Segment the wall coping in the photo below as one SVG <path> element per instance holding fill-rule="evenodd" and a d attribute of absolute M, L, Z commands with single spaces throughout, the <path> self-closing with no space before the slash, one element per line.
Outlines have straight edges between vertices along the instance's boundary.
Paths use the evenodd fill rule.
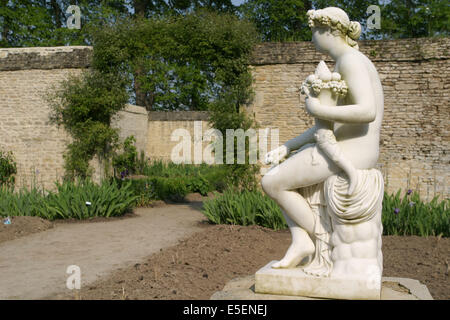
<path fill-rule="evenodd" d="M 124 112 L 136 114 L 147 115 L 148 113 L 145 107 L 138 106 L 130 104 L 126 104 L 124 109 L 120 111 Z"/>
<path fill-rule="evenodd" d="M 156 111 L 152 111 L 148 113 L 148 117 L 149 121 L 209 121 L 209 111 L 172 111 L 166 112 Z"/>
<path fill-rule="evenodd" d="M 91 46 L 62 46 L 58 47 L 37 47 L 15 48 L 4 48 L 0 49 L 0 71 L 10 71 L 36 69 L 55 69 L 78 68 L 88 68 L 91 64 L 93 49 Z"/>
<path fill-rule="evenodd" d="M 87 68 L 91 66 L 93 47 L 89 46 L 62 46 L 58 47 L 41 47 L 7 48 L 0 48 L 0 71 L 13 71 L 18 70 L 41 69 Z M 358 41 L 361 52 L 368 56 L 372 61 L 420 61 L 437 59 L 442 61 L 450 58 L 450 37 L 443 38 L 423 38 L 388 40 L 364 40 Z M 317 52 L 312 42 L 285 42 L 277 43 L 269 42 L 256 45 L 251 56 L 250 65 L 293 64 L 305 64 L 314 63 L 323 60 L 331 62 L 331 58 Z"/>
<path fill-rule="evenodd" d="M 366 40 L 358 41 L 360 51 L 366 55 L 373 61 L 420 61 L 437 59 L 438 60 L 444 60 L 449 59 L 450 53 L 450 37 L 444 38 L 420 38 L 408 39 L 386 40 Z M 321 60 L 332 61 L 330 57 L 324 55 L 318 52 L 312 42 L 291 42 L 275 43 L 269 42 L 256 45 L 250 60 L 250 65 L 256 66 L 261 65 L 284 64 L 306 64 L 315 63 Z"/>

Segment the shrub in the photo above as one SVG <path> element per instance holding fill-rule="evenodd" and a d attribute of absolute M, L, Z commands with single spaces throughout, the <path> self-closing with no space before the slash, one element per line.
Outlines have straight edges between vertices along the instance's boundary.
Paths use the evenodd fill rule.
<path fill-rule="evenodd" d="M 137 199 L 133 194 L 130 188 L 130 184 L 123 184 L 120 189 L 115 182 L 110 183 L 105 181 L 100 186 L 88 180 L 83 181 L 58 183 L 56 184 L 57 192 L 45 192 L 36 188 L 30 190 L 22 189 L 15 194 L 12 189 L 4 187 L 0 189 L 0 216 L 37 216 L 51 220 L 72 218 L 77 219 L 85 219 L 95 217 L 107 217 L 120 216 L 131 210 Z"/>
<path fill-rule="evenodd" d="M 188 180 L 187 184 L 186 185 L 189 192 L 193 193 L 197 192 L 204 196 L 205 196 L 209 193 L 207 192 L 213 191 L 212 187 L 207 179 L 200 175 L 201 176 L 193 177 Z"/>
<path fill-rule="evenodd" d="M 187 187 L 186 181 L 182 178 L 166 178 L 156 177 L 152 179 L 154 185 L 154 189 L 159 199 L 164 200 L 168 200 L 178 202 L 182 202 L 185 197 L 189 191 Z"/>
<path fill-rule="evenodd" d="M 158 160 L 147 164 L 142 171 L 142 174 L 151 177 L 155 176 L 160 177 L 186 177 L 186 181 L 191 184 L 190 192 L 198 192 L 202 193 L 200 189 L 204 190 L 208 188 L 207 192 L 216 190 L 220 192 L 224 190 L 229 182 L 228 170 L 223 165 L 208 165 L 204 163 L 199 165 L 175 164 L 171 162 L 165 162 Z M 207 188 L 199 186 L 202 184 L 208 187 Z M 192 182 L 191 179 L 197 180 Z"/>
<path fill-rule="evenodd" d="M 139 203 L 146 205 L 156 200 L 167 200 L 177 202 L 182 202 L 184 198 L 190 191 L 184 178 L 176 177 L 164 178 L 166 177 L 148 177 L 150 178 L 142 179 L 123 180 L 117 179 L 120 184 L 131 184 L 130 188 L 135 196 L 137 197 Z"/>
<path fill-rule="evenodd" d="M 204 202 L 203 214 L 213 223 L 219 224 L 254 225 L 258 225 L 276 230 L 283 229 L 287 227 L 281 211 L 277 204 L 271 199 L 258 191 L 249 191 L 245 190 L 239 192 L 229 189 L 222 195 L 210 200 Z"/>
<path fill-rule="evenodd" d="M 5 185 L 9 186 L 13 186 L 15 182 L 15 176 L 13 176 L 17 173 L 17 169 L 15 160 L 14 160 L 12 152 L 5 152 L 1 150 L 0 151 L 0 186 Z"/>
<path fill-rule="evenodd" d="M 60 88 L 48 94 L 47 99 L 52 109 L 50 117 L 51 122 L 63 127 L 73 137 L 73 142 L 68 145 L 68 149 L 64 157 L 66 177 L 73 180 L 77 177 L 86 178 L 90 176 L 92 171 L 89 167 L 89 161 L 95 156 L 102 160 L 109 159 L 117 147 L 118 143 L 118 130 L 110 126 L 112 119 L 118 111 L 124 108 L 128 98 L 124 80 L 117 72 L 90 70 L 77 77 L 72 77 L 62 82 Z"/>
<path fill-rule="evenodd" d="M 148 176 L 147 178 L 126 180 L 128 179 L 117 179 L 119 185 L 130 180 L 132 192 L 138 197 L 137 203 L 141 206 L 145 206 L 156 200 L 167 200 L 179 202 L 184 200 L 187 193 L 193 193 L 197 192 L 205 196 L 210 192 L 214 191 L 218 191 L 222 192 L 227 186 L 227 170 L 223 166 L 209 165 L 205 164 L 197 165 L 191 165 L 168 163 L 161 161 L 153 161 L 142 166 L 142 173 Z"/>
<path fill-rule="evenodd" d="M 114 156 L 112 162 L 113 160 L 113 166 L 116 173 L 120 173 L 121 177 L 132 173 L 136 173 L 137 168 L 138 164 L 138 153 L 136 148 L 133 144 L 137 141 L 134 136 L 128 136 L 124 141 L 122 145 L 123 151 L 122 153 Z"/>

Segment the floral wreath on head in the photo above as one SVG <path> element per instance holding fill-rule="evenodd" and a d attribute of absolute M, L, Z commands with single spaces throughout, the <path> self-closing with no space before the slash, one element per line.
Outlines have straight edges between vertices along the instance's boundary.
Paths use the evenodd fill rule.
<path fill-rule="evenodd" d="M 318 26 L 329 26 L 333 30 L 339 30 L 344 35 L 348 37 L 354 41 L 358 39 L 361 33 L 361 27 L 358 21 L 352 21 L 348 23 L 343 22 L 335 17 L 330 17 L 327 13 L 322 10 L 310 10 L 307 12 L 308 20 L 308 24 L 310 28 Z"/>

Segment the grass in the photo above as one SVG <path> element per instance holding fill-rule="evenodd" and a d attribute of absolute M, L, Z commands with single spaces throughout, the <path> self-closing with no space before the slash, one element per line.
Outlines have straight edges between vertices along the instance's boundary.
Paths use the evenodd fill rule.
<path fill-rule="evenodd" d="M 85 181 L 56 183 L 56 192 L 52 192 L 41 190 L 34 188 L 30 190 L 24 188 L 15 193 L 11 188 L 4 187 L 0 188 L 0 216 L 4 217 L 9 216 L 35 216 L 51 220 L 72 218 L 81 220 L 96 217 L 109 217 L 120 216 L 130 211 L 135 204 L 137 198 L 130 189 L 131 185 L 123 185 L 120 189 L 116 182 L 111 183 L 106 181 L 99 185 L 87 180 Z"/>

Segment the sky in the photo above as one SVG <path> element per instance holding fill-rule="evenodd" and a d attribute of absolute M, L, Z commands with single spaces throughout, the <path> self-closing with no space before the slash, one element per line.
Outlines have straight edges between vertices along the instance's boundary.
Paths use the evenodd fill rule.
<path fill-rule="evenodd" d="M 236 6 L 237 6 L 245 2 L 245 0 L 232 0 L 232 3 Z"/>

